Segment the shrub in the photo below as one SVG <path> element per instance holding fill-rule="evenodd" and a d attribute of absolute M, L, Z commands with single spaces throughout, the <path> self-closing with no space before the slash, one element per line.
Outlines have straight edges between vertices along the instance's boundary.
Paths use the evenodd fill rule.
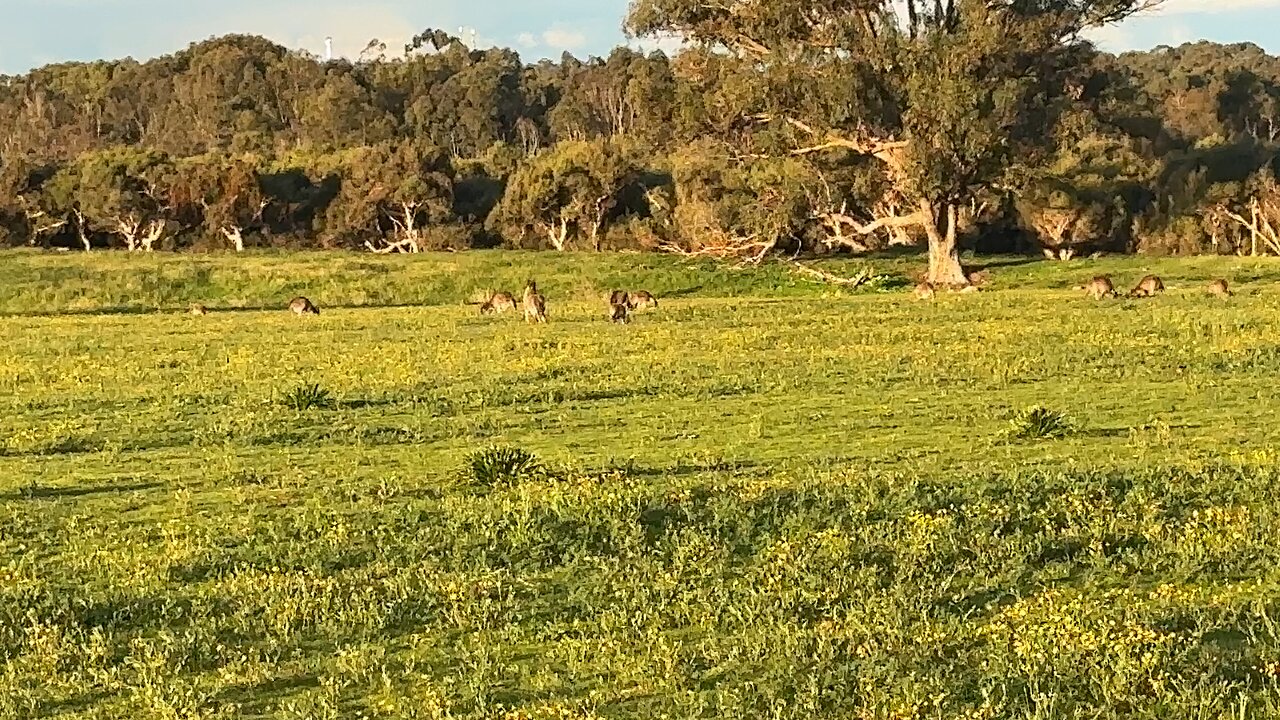
<path fill-rule="evenodd" d="M 466 480 L 476 485 L 488 487 L 510 487 L 536 472 L 541 467 L 535 456 L 522 448 L 494 446 L 470 453 L 464 463 L 463 474 Z"/>
<path fill-rule="evenodd" d="M 1044 439 L 1061 438 L 1075 431 L 1075 424 L 1066 414 L 1040 406 L 1035 406 L 1019 413 L 1011 419 L 1006 434 L 1010 437 L 1022 439 Z"/>
<path fill-rule="evenodd" d="M 316 383 L 299 385 L 284 394 L 280 400 L 282 404 L 297 411 L 303 411 L 315 408 L 327 408 L 333 406 L 333 399 L 329 391 Z"/>

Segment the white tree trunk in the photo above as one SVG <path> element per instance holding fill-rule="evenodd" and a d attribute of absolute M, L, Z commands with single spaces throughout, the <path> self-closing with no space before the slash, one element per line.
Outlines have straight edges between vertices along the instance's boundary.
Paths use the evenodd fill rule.
<path fill-rule="evenodd" d="M 421 231 L 418 227 L 416 213 L 419 203 L 401 202 L 401 209 L 402 219 L 396 223 L 398 227 L 399 241 L 405 244 L 409 252 L 415 254 L 421 252 Z"/>
<path fill-rule="evenodd" d="M 371 252 L 378 254 L 405 253 L 420 253 L 422 249 L 422 242 L 423 233 L 417 224 L 417 209 L 421 203 L 413 202 L 401 202 L 398 216 L 391 213 L 386 213 L 396 229 L 393 237 L 389 240 L 384 237 L 379 237 L 376 244 L 371 240 L 364 243 L 366 248 Z"/>
<path fill-rule="evenodd" d="M 91 252 L 92 248 L 91 244 L 91 240 L 86 230 L 85 218 L 79 210 L 75 211 L 77 233 L 86 252 Z"/>
<path fill-rule="evenodd" d="M 142 248 L 147 252 L 153 252 L 155 244 L 162 239 L 165 228 L 164 222 L 159 220 L 155 220 L 147 225 L 140 239 Z"/>
<path fill-rule="evenodd" d="M 223 234 L 232 245 L 237 253 L 244 251 L 245 247 L 241 228 L 232 226 L 230 227 L 225 226 L 220 229 Z"/>
<path fill-rule="evenodd" d="M 556 250 L 562 252 L 567 248 L 568 228 L 568 220 L 562 216 L 559 221 L 558 226 L 550 226 L 547 231 L 549 241 Z"/>
<path fill-rule="evenodd" d="M 61 230 L 67 224 L 66 220 L 55 220 L 49 217 L 45 212 L 37 210 L 25 210 L 25 214 L 30 228 L 29 246 L 43 245 L 45 237 Z"/>
<path fill-rule="evenodd" d="M 118 232 L 124 240 L 126 248 L 129 252 L 133 252 L 137 250 L 139 246 L 139 234 L 141 226 L 141 221 L 135 217 L 132 216 L 123 218 L 117 218 L 116 223 Z"/>

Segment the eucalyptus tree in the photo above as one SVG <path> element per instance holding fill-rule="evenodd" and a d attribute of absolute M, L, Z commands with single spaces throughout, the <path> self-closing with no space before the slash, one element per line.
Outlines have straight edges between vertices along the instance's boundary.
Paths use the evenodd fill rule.
<path fill-rule="evenodd" d="M 1052 131 L 1061 112 L 1082 97 L 1081 81 L 1095 52 L 1085 36 L 1088 30 L 1119 22 L 1161 0 L 733 0 L 633 0 L 627 30 L 641 36 L 676 36 L 692 44 L 702 61 L 680 63 L 686 74 L 713 68 L 718 75 L 716 107 L 732 107 L 750 131 L 733 137 L 745 159 L 773 153 L 800 156 L 834 152 L 874 159 L 909 211 L 863 225 L 869 233 L 888 227 L 922 226 L 929 240 L 929 281 L 939 284 L 968 284 L 960 263 L 958 236 L 963 210 L 980 192 L 1012 183 L 1017 167 L 1053 147 Z"/>

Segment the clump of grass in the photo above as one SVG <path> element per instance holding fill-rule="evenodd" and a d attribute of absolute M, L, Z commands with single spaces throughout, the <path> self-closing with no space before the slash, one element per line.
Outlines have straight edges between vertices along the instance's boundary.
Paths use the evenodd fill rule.
<path fill-rule="evenodd" d="M 333 406 L 334 401 L 330 392 L 317 383 L 298 385 L 282 395 L 279 401 L 284 405 L 298 411 L 320 408 L 328 408 Z"/>
<path fill-rule="evenodd" d="M 1005 433 L 1008 437 L 1020 439 L 1055 439 L 1067 436 L 1076 431 L 1076 423 L 1064 413 L 1041 406 L 1034 406 L 1016 414 L 1010 421 Z"/>
<path fill-rule="evenodd" d="M 469 453 L 464 462 L 463 475 L 466 480 L 475 485 L 487 487 L 510 487 L 540 470 L 540 464 L 534 454 L 521 448 L 505 446 L 492 446 L 487 448 Z"/>

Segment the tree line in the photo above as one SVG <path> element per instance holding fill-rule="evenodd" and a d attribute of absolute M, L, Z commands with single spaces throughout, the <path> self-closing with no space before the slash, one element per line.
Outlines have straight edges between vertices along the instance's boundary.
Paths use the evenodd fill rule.
<path fill-rule="evenodd" d="M 513 49 L 473 49 L 444 32 L 428 30 L 394 52 L 375 42 L 357 61 L 328 61 L 251 36 L 218 37 L 146 63 L 129 60 L 55 64 L 0 80 L 0 244 L 159 250 L 289 247 L 404 252 L 498 246 L 535 249 L 641 249 L 753 259 L 776 251 L 863 252 L 898 245 L 929 244 L 935 280 L 963 282 L 950 258 L 960 246 L 985 251 L 1038 251 L 1063 260 L 1083 252 L 1280 253 L 1280 61 L 1254 45 L 1198 43 L 1116 55 L 1101 53 L 1079 38 L 1086 29 L 1120 20 L 1141 8 L 1138 0 L 1088 0 L 911 2 L 895 15 L 882 0 L 839 3 L 779 0 L 750 13 L 710 10 L 690 0 L 642 0 L 633 4 L 627 26 L 636 35 L 683 37 L 687 47 L 673 56 L 619 47 L 606 57 L 525 63 Z"/>

